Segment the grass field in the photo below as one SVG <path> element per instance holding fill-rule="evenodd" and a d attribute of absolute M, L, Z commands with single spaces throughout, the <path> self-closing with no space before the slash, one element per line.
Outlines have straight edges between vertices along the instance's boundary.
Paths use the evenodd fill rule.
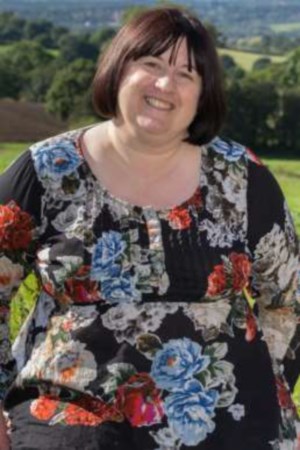
<path fill-rule="evenodd" d="M 226 54 L 232 57 L 238 65 L 242 67 L 244 70 L 249 71 L 251 70 L 255 61 L 264 57 L 270 58 L 272 62 L 276 63 L 280 63 L 285 61 L 286 57 L 284 56 L 272 56 L 267 54 L 263 54 L 247 52 L 240 51 L 236 50 L 225 49 L 221 48 L 223 49 L 218 49 L 218 51 L 220 55 L 224 55 Z"/>
<path fill-rule="evenodd" d="M 21 152 L 27 148 L 29 144 L 21 143 L 0 143 L 0 174 L 7 167 Z"/>
<path fill-rule="evenodd" d="M 274 24 L 269 27 L 271 28 L 273 32 L 278 33 L 290 32 L 300 30 L 300 22 L 293 22 L 295 23 Z"/>
<path fill-rule="evenodd" d="M 292 212 L 298 235 L 300 236 L 300 168 L 300 160 L 291 160 L 269 159 L 264 159 L 265 164 L 267 165 L 275 176 L 279 183 L 283 191 L 290 209 Z"/>
<path fill-rule="evenodd" d="M 1 44 L 0 47 L 0 55 L 5 53 L 11 48 L 11 44 Z"/>
<path fill-rule="evenodd" d="M 272 62 L 277 63 L 283 62 L 287 58 L 284 56 L 272 56 L 267 54 L 263 54 L 227 49 L 219 48 L 218 51 L 220 55 L 227 54 L 234 58 L 235 62 L 245 70 L 249 72 L 252 68 L 253 64 L 256 60 L 261 58 L 266 57 L 270 58 Z M 12 44 L 8 44 L 6 45 L 0 45 L 0 55 L 8 51 Z M 49 49 L 49 54 L 55 57 L 59 56 L 59 50 L 53 49 Z M 274 25 L 274 27 L 282 27 L 285 25 Z M 299 27 L 300 29 L 300 22 Z"/>

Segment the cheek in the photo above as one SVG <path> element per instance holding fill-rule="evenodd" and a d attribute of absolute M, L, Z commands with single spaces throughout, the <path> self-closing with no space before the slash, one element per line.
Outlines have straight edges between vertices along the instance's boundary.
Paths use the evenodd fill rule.
<path fill-rule="evenodd" d="M 192 100 L 195 111 L 198 109 L 198 106 L 201 101 L 202 90 L 200 86 L 199 88 L 195 89 L 195 90 L 192 96 Z"/>
<path fill-rule="evenodd" d="M 141 71 L 137 71 L 131 72 L 130 71 L 126 74 L 125 74 L 120 84 L 120 90 L 124 89 L 129 90 L 136 90 L 143 86 L 146 82 L 146 78 Z"/>
<path fill-rule="evenodd" d="M 193 115 L 197 112 L 200 96 L 200 91 L 195 89 L 191 92 L 190 92 L 186 95 L 185 96 L 183 100 L 192 115 Z"/>

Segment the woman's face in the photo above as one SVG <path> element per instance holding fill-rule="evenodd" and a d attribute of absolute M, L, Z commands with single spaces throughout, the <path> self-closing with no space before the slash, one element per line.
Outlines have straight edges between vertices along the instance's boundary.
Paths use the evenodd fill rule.
<path fill-rule="evenodd" d="M 195 67 L 195 63 L 192 57 L 192 70 L 188 71 L 188 54 L 186 40 L 182 40 L 178 48 L 176 59 L 170 63 L 171 48 L 159 56 L 145 56 L 135 61 L 129 62 L 120 84 L 118 99 L 118 122 L 126 128 L 133 135 L 164 140 L 177 139 L 183 140 L 187 135 L 187 130 L 194 118 L 198 106 L 198 102 L 202 89 L 202 80 Z"/>

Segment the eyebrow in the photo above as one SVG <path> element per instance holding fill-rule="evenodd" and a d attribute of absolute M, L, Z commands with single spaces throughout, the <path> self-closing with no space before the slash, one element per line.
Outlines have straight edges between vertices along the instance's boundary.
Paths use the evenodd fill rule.
<path fill-rule="evenodd" d="M 191 68 L 191 70 L 197 71 L 195 65 L 191 63 L 192 64 L 184 64 L 179 67 L 184 68 L 189 68 L 187 69 Z M 152 55 L 148 55 L 154 57 L 155 59 L 155 57 L 161 60 L 162 61 L 163 61 L 163 57 L 162 59 L 161 55 L 156 55 L 158 56 Z"/>

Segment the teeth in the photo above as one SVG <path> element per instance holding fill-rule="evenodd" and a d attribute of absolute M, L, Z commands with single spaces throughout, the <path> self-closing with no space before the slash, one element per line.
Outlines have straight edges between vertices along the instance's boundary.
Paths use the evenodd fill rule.
<path fill-rule="evenodd" d="M 173 105 L 171 103 L 163 101 L 153 97 L 145 97 L 146 101 L 149 105 L 154 107 L 158 109 L 165 110 L 169 110 L 173 109 Z"/>

